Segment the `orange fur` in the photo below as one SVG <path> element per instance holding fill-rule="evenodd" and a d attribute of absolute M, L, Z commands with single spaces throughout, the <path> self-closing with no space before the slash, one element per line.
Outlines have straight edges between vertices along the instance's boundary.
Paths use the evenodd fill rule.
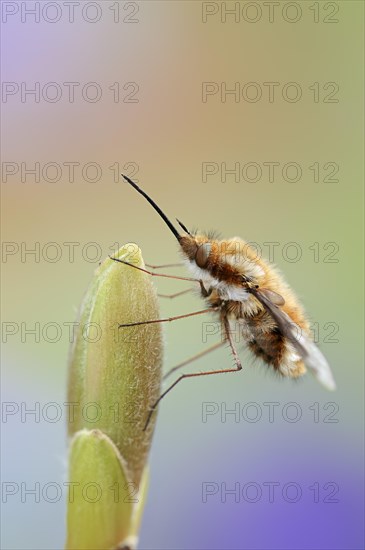
<path fill-rule="evenodd" d="M 223 240 L 210 240 L 206 235 L 182 236 L 180 243 L 183 253 L 193 263 L 199 246 L 205 243 L 210 243 L 210 252 L 202 273 L 221 283 L 221 289 L 230 288 L 233 294 L 236 288 L 238 292 L 247 285 L 245 278 L 249 279 L 248 284 L 256 285 L 260 288 L 270 290 L 282 296 L 285 302 L 281 307 L 294 323 L 308 335 L 310 326 L 302 306 L 295 295 L 276 268 L 261 258 L 257 257 L 256 251 L 240 238 L 235 238 Z M 206 299 L 212 307 L 220 306 L 222 314 L 227 315 L 240 323 L 244 339 L 250 350 L 267 364 L 273 367 L 284 375 L 297 378 L 306 372 L 305 364 L 299 359 L 290 362 L 290 346 L 277 328 L 275 321 L 262 305 L 253 295 L 249 295 L 245 300 L 228 300 L 222 299 L 222 292 L 214 287 Z"/>

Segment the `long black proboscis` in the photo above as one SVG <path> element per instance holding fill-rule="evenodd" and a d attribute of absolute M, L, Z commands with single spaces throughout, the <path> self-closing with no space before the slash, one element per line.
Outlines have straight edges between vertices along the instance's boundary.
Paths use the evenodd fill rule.
<path fill-rule="evenodd" d="M 122 173 L 123 178 L 142 195 L 145 197 L 145 198 L 157 212 L 160 216 L 165 222 L 172 232 L 179 242 L 181 238 L 181 236 L 176 229 L 164 213 L 154 201 L 135 183 L 127 176 L 123 174 Z"/>

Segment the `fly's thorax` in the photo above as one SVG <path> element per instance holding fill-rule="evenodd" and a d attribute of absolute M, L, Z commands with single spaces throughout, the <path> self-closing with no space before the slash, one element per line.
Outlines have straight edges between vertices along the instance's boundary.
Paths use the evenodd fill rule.
<path fill-rule="evenodd" d="M 247 283 L 261 286 L 266 274 L 264 263 L 259 260 L 254 250 L 240 238 L 221 240 L 209 239 L 206 235 L 182 236 L 180 243 L 187 265 L 194 277 L 204 282 L 205 290 L 215 289 L 223 300 L 241 301 L 245 302 L 252 298 L 247 290 Z"/>

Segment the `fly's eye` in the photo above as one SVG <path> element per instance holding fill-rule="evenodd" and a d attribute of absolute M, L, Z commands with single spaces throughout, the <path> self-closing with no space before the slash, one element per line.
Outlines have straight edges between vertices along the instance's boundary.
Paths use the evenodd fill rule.
<path fill-rule="evenodd" d="M 211 251 L 211 244 L 209 243 L 205 243 L 201 245 L 198 247 L 195 257 L 195 261 L 198 266 L 198 267 L 202 268 L 206 267 L 209 255 Z"/>

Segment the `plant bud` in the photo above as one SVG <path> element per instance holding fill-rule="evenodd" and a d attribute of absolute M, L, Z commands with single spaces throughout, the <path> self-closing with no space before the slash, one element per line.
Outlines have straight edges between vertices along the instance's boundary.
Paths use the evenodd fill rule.
<path fill-rule="evenodd" d="M 71 440 L 70 463 L 70 482 L 80 484 L 74 487 L 74 502 L 68 502 L 68 537 L 67 548 L 99 549 L 116 547 L 129 537 L 133 542 L 136 538 L 142 505 L 141 496 L 146 491 L 141 486 L 142 473 L 146 484 L 146 466 L 155 424 L 156 414 L 152 417 L 147 429 L 143 431 L 150 408 L 159 397 L 163 354 L 161 328 L 159 323 L 119 328 L 119 324 L 160 318 L 156 294 L 149 275 L 139 270 L 108 258 L 97 269 L 82 304 L 76 337 L 71 354 L 69 369 L 68 395 L 69 409 L 68 430 Z M 126 244 L 114 256 L 138 267 L 144 267 L 140 249 L 134 244 Z M 90 502 L 83 492 L 83 487 L 88 484 L 92 493 L 93 483 L 99 485 L 102 493 L 96 502 Z"/>

